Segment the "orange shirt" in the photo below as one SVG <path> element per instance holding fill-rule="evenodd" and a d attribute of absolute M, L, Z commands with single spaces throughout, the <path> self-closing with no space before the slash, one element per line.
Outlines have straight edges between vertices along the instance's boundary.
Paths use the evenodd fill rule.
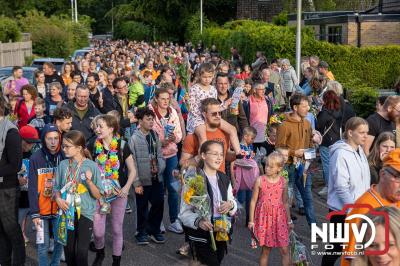
<path fill-rule="evenodd" d="M 199 144 L 197 136 L 194 134 L 188 134 L 185 139 L 183 144 L 182 151 L 191 155 L 196 156 L 198 153 L 199 148 Z M 206 132 L 207 138 L 207 140 L 214 140 L 222 143 L 224 147 L 224 155 L 226 159 L 226 156 L 227 150 L 230 145 L 229 138 L 222 130 L 218 129 L 215 131 L 208 131 Z M 221 172 L 225 173 L 225 161 L 224 159 L 219 169 Z"/>
<path fill-rule="evenodd" d="M 396 206 L 400 209 L 400 202 L 391 202 L 383 198 L 376 189 L 376 185 L 372 185 L 371 188 L 358 198 L 355 204 L 369 204 L 373 208 L 378 208 L 384 206 Z M 355 251 L 355 239 L 352 230 L 350 230 L 349 235 L 349 244 L 344 251 L 351 252 Z M 369 211 L 369 209 L 363 208 L 356 209 L 352 209 L 350 213 L 347 214 L 347 216 L 354 214 L 367 214 Z M 344 255 L 341 258 L 341 266 L 351 266 L 351 260 L 346 260 Z M 360 221 L 357 219 L 353 219 L 358 223 Z"/>

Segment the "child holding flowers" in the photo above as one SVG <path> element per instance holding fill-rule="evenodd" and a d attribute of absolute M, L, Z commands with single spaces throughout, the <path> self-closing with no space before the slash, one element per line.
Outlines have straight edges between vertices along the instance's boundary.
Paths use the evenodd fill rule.
<path fill-rule="evenodd" d="M 218 170 L 224 158 L 224 152 L 223 145 L 219 142 L 210 140 L 205 142 L 200 148 L 200 152 L 202 160 L 200 168 L 195 175 L 185 180 L 185 188 L 182 194 L 181 207 L 179 217 L 184 226 L 186 236 L 190 243 L 191 250 L 196 260 L 205 265 L 220 265 L 227 250 L 227 242 L 229 239 L 229 224 L 227 216 L 231 216 L 235 214 L 237 208 L 229 178 L 224 174 Z"/>
<path fill-rule="evenodd" d="M 253 233 L 253 237 L 257 239 L 259 244 L 262 248 L 262 253 L 260 259 L 260 265 L 264 266 L 268 265 L 268 258 L 272 247 L 279 247 L 282 258 L 282 266 L 289 266 L 289 232 L 293 227 L 293 223 L 290 216 L 287 193 L 288 187 L 287 182 L 284 177 L 280 175 L 284 165 L 284 158 L 279 152 L 273 152 L 267 157 L 265 171 L 265 175 L 259 177 L 254 186 L 252 199 L 250 205 L 250 210 L 248 227 Z"/>

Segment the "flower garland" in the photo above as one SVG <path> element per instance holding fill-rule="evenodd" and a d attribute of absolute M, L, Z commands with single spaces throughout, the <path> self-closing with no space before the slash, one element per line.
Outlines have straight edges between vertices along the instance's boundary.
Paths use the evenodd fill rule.
<path fill-rule="evenodd" d="M 100 170 L 105 174 L 105 178 L 110 178 L 116 180 L 118 180 L 119 175 L 118 171 L 120 166 L 120 163 L 118 157 L 118 149 L 117 151 L 119 137 L 115 136 L 114 136 L 110 144 L 110 149 L 108 153 L 106 155 L 102 141 L 99 139 L 97 139 L 95 144 L 96 154 L 98 154 L 96 158 L 96 161 L 99 166 Z"/>

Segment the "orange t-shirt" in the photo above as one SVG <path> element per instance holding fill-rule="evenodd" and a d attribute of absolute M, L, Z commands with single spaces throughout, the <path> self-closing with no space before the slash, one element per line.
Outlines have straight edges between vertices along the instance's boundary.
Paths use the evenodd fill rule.
<path fill-rule="evenodd" d="M 369 204 L 373 209 L 378 208 L 384 206 L 395 206 L 400 208 L 400 201 L 395 203 L 394 202 L 390 202 L 383 198 L 376 189 L 376 185 L 372 185 L 371 188 L 358 198 L 355 204 Z M 349 243 L 345 251 L 350 252 L 355 252 L 355 239 L 352 230 L 350 230 L 349 235 Z M 355 214 L 365 214 L 369 213 L 369 209 L 365 208 L 356 208 L 358 209 L 353 209 L 346 215 L 349 216 Z M 346 260 L 344 255 L 341 258 L 341 266 L 351 266 L 351 260 Z M 353 219 L 358 223 L 360 219 Z"/>
<path fill-rule="evenodd" d="M 191 155 L 196 156 L 198 153 L 199 148 L 199 144 L 197 136 L 194 134 L 188 134 L 185 139 L 183 144 L 182 151 Z M 224 147 L 224 156 L 226 157 L 227 150 L 230 145 L 229 138 L 229 136 L 219 129 L 215 130 L 217 131 L 208 131 L 206 132 L 207 140 L 212 140 L 217 141 L 222 143 Z M 225 161 L 224 159 L 219 169 L 221 172 L 225 173 Z"/>

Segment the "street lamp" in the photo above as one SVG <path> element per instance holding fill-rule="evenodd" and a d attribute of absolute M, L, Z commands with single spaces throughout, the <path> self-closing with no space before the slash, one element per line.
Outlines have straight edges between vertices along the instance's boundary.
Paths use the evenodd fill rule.
<path fill-rule="evenodd" d="M 74 0 L 75 4 L 75 21 L 77 24 L 78 20 L 77 5 L 77 0 Z"/>
<path fill-rule="evenodd" d="M 203 30 L 203 0 L 200 0 L 200 33 L 202 36 Z"/>
<path fill-rule="evenodd" d="M 301 26 L 302 4 L 302 0 L 297 0 L 297 25 L 296 44 L 296 73 L 299 80 L 300 77 L 300 69 L 301 51 Z"/>

